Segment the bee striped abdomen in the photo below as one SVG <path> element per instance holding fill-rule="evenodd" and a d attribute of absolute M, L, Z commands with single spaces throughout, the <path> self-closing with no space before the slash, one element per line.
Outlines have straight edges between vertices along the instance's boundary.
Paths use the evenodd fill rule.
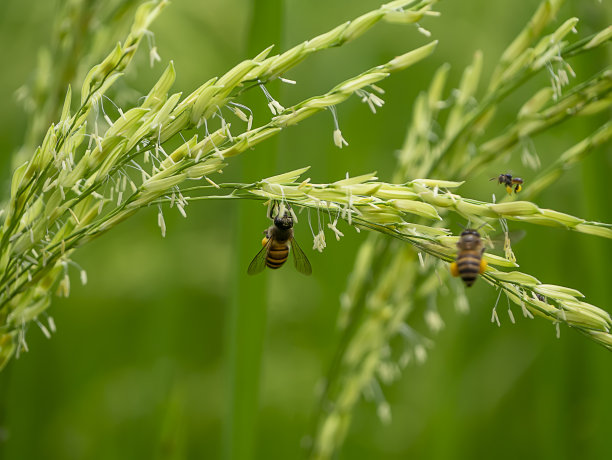
<path fill-rule="evenodd" d="M 456 261 L 459 274 L 461 278 L 466 284 L 469 287 L 474 283 L 480 271 L 482 255 L 476 251 L 464 251 L 458 255 Z"/>
<path fill-rule="evenodd" d="M 266 258 L 266 264 L 269 268 L 274 269 L 280 268 L 284 264 L 288 257 L 289 251 L 289 246 L 287 242 L 272 241 L 267 253 Z"/>

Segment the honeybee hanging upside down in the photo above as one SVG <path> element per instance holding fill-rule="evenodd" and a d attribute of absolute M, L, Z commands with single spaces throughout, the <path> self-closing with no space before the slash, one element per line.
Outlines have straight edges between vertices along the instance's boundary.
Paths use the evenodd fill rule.
<path fill-rule="evenodd" d="M 516 193 L 520 192 L 522 188 L 522 184 L 524 183 L 523 179 L 518 177 L 514 177 L 510 174 L 501 174 L 497 177 L 494 177 L 489 180 L 497 180 L 499 184 L 505 185 L 508 194 L 512 194 L 513 187 L 514 185 L 514 192 Z"/>
<path fill-rule="evenodd" d="M 262 272 L 266 266 L 272 269 L 278 269 L 286 262 L 289 252 L 293 252 L 294 265 L 299 272 L 309 276 L 312 272 L 311 266 L 306 256 L 297 243 L 294 237 L 293 226 L 293 219 L 289 210 L 285 210 L 283 217 L 278 216 L 274 218 L 274 224 L 264 231 L 264 237 L 262 241 L 263 248 L 258 253 L 251 262 L 246 273 L 252 275 Z"/>
<path fill-rule="evenodd" d="M 460 276 L 468 288 L 475 282 L 478 275 L 483 273 L 486 269 L 487 263 L 482 257 L 485 249 L 478 231 L 474 229 L 465 229 L 461 234 L 457 244 L 458 251 L 455 262 L 452 262 L 450 268 L 452 276 Z"/>

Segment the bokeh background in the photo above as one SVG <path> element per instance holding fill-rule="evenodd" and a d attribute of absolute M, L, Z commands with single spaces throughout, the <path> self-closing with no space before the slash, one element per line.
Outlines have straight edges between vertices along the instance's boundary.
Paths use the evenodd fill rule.
<path fill-rule="evenodd" d="M 73 258 L 89 273 L 86 287 L 74 270 L 70 298 L 56 298 L 49 312 L 58 328 L 50 341 L 33 325 L 27 333 L 29 352 L 12 361 L 0 375 L 0 459 L 47 459 L 220 458 L 227 449 L 227 418 L 232 396 L 228 385 L 229 353 L 237 343 L 262 351 L 260 379 L 241 383 L 259 394 L 257 415 L 249 434 L 254 459 L 302 457 L 305 437 L 310 432 L 316 401 L 316 386 L 328 368 L 339 339 L 336 323 L 340 297 L 363 235 L 343 225 L 345 236 L 339 243 L 328 233 L 328 248 L 321 254 L 312 251 L 312 236 L 304 223 L 295 232 L 313 266 L 313 277 L 302 277 L 291 266 L 247 280 L 246 267 L 258 249 L 262 230 L 268 225 L 263 207 L 257 202 L 203 202 L 188 206 L 186 220 L 174 209 L 166 211 L 167 237 L 160 237 L 155 209 L 144 210 L 98 240 L 80 249 Z M 606 458 L 609 454 L 612 405 L 612 354 L 574 331 L 562 327 L 560 340 L 549 322 L 519 317 L 514 325 L 503 315 L 501 329 L 489 322 L 497 293 L 483 282 L 468 291 L 472 312 L 460 316 L 448 297 L 438 305 L 447 327 L 436 336 L 426 364 L 409 366 L 400 380 L 383 389 L 392 409 L 393 422 L 385 427 L 377 418 L 375 405 L 365 401 L 358 406 L 340 459 L 375 458 Z M 383 82 L 386 104 L 375 116 L 355 97 L 338 107 L 340 125 L 350 147 L 340 150 L 332 144 L 333 122 L 328 112 L 317 115 L 231 162 L 223 180 L 250 181 L 308 165 L 313 182 L 327 182 L 376 170 L 381 180 L 389 180 L 411 116 L 411 104 L 442 62 L 452 63 L 450 82 L 454 87 L 477 49 L 484 52 L 484 75 L 488 77 L 500 54 L 536 9 L 538 1 L 469 0 L 440 2 L 441 17 L 421 22 L 440 42 L 433 57 Z M 188 92 L 276 40 L 283 50 L 378 6 L 378 1 L 175 0 L 151 27 L 164 65 L 171 58 L 177 69 L 176 91 Z M 0 6 L 0 41 L 3 45 L 3 69 L 0 73 L 0 154 L 2 196 L 6 197 L 13 153 L 21 146 L 28 121 L 14 92 L 31 78 L 39 49 L 49 41 L 55 13 L 63 2 L 3 0 Z M 612 311 L 612 244 L 594 237 L 556 229 L 514 225 L 528 234 L 515 248 L 522 270 L 548 282 L 580 289 L 591 303 Z M 321 52 L 285 76 L 297 80 L 297 86 L 270 86 L 283 106 L 326 91 L 342 80 L 429 41 L 412 26 L 381 25 L 348 46 Z M 597 150 L 538 198 L 538 204 L 592 220 L 611 222 L 612 153 L 609 145 Z M 544 167 L 610 117 L 609 113 L 593 118 L 578 118 L 533 139 Z M 567 1 L 557 19 L 579 16 L 579 36 L 585 36 L 610 24 L 612 11 L 609 1 Z M 518 155 L 473 177 L 461 189 L 461 195 L 485 200 L 503 191 L 487 179 L 509 169 L 529 181 L 536 173 L 522 166 Z M 145 45 L 116 98 L 132 105 L 162 73 L 162 64 L 150 69 Z M 579 80 L 610 64 L 610 48 L 571 61 Z M 532 90 L 547 83 L 542 74 L 501 108 L 495 129 L 503 129 Z M 230 328 L 232 312 L 250 310 L 266 334 L 236 329 Z M 268 118 L 262 93 L 252 93 L 247 101 L 255 110 L 255 123 Z"/>

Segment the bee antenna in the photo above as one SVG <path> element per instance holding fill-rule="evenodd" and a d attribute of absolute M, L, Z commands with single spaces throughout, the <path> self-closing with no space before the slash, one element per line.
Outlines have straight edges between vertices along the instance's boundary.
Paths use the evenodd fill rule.
<path fill-rule="evenodd" d="M 497 177 L 493 177 L 488 180 L 490 181 L 495 180 L 499 178 Z"/>
<path fill-rule="evenodd" d="M 464 226 L 460 223 L 456 223 L 464 230 L 466 230 L 467 227 Z M 469 227 L 469 222 L 468 225 Z"/>
<path fill-rule="evenodd" d="M 487 225 L 487 222 L 483 222 L 483 224 L 479 226 L 476 230 L 479 230 L 486 225 Z"/>

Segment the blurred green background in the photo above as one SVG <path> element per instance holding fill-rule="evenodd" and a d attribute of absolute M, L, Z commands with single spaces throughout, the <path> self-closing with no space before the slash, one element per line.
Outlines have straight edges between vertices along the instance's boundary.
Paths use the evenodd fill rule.
<path fill-rule="evenodd" d="M 27 334 L 29 352 L 12 361 L 0 375 L 0 459 L 49 459 L 218 458 L 223 455 L 230 400 L 228 355 L 236 336 L 230 325 L 232 307 L 251 312 L 266 332 L 259 337 L 256 326 L 239 330 L 239 343 L 262 347 L 260 380 L 239 383 L 255 389 L 259 399 L 252 443 L 256 459 L 301 457 L 304 436 L 310 432 L 318 382 L 327 370 L 339 338 L 336 323 L 339 300 L 363 235 L 343 225 L 344 238 L 339 242 L 327 234 L 328 248 L 321 254 L 313 252 L 310 231 L 301 223 L 295 233 L 313 266 L 313 277 L 302 277 L 291 266 L 247 280 L 245 270 L 260 245 L 261 232 L 268 224 L 263 206 L 255 202 L 202 202 L 188 206 L 186 220 L 174 209 L 165 210 L 167 237 L 160 237 L 155 209 L 147 209 L 76 253 L 74 259 L 88 272 L 88 285 L 82 286 L 74 269 L 70 298 L 56 298 L 49 312 L 58 328 L 51 341 L 33 324 Z M 612 401 L 612 354 L 575 332 L 562 327 L 560 340 L 548 321 L 518 318 L 514 326 L 503 313 L 501 329 L 489 322 L 496 293 L 483 282 L 468 291 L 470 315 L 456 314 L 451 297 L 441 298 L 439 308 L 446 324 L 423 366 L 409 366 L 400 380 L 383 389 L 392 407 L 393 423 L 384 427 L 377 418 L 375 405 L 364 401 L 357 407 L 341 459 L 374 458 L 606 458 L 609 453 Z M 390 180 L 395 166 L 395 151 L 401 147 L 416 95 L 426 87 L 436 67 L 450 61 L 453 87 L 477 48 L 484 52 L 484 75 L 489 75 L 501 52 L 531 16 L 539 1 L 441 1 L 442 17 L 421 21 L 441 43 L 431 58 L 383 82 L 385 105 L 375 116 L 355 97 L 338 107 L 340 126 L 350 146 L 339 151 L 332 143 L 333 122 L 327 111 L 307 120 L 231 162 L 222 180 L 253 180 L 308 165 L 313 182 L 327 182 L 376 170 L 381 180 Z M 325 0 L 271 2 L 239 0 L 175 0 L 154 23 L 155 40 L 164 63 L 172 58 L 177 70 L 176 91 L 188 92 L 276 40 L 283 50 L 378 6 L 380 2 Z M 13 93 L 31 77 L 39 48 L 47 43 L 58 2 L 4 0 L 0 8 L 0 38 L 4 53 L 0 84 L 0 152 L 2 196 L 7 196 L 11 154 L 21 145 L 28 120 Z M 522 270 L 546 282 L 577 288 L 587 295 L 587 301 L 611 311 L 611 242 L 558 229 L 513 224 L 511 228 L 526 228 L 528 236 L 514 247 Z M 350 45 L 318 54 L 285 76 L 297 80 L 297 86 L 270 86 L 283 106 L 328 90 L 338 82 L 429 41 L 414 28 L 382 24 Z M 612 156 L 609 144 L 593 153 L 539 198 L 537 204 L 593 220 L 612 222 L 609 181 L 612 173 Z M 544 166 L 600 125 L 609 115 L 576 119 L 533 139 Z M 568 1 L 557 19 L 579 16 L 579 36 L 585 36 L 610 24 L 612 9 L 609 2 Z M 486 200 L 503 191 L 487 179 L 509 169 L 528 181 L 537 174 L 522 166 L 516 154 L 509 163 L 498 163 L 460 188 L 463 196 Z M 145 45 L 122 89 L 144 94 L 164 69 L 159 64 L 151 71 Z M 579 82 L 610 62 L 610 48 L 571 61 Z M 547 83 L 542 74 L 499 110 L 497 129 L 510 122 L 530 91 Z M 262 93 L 251 94 L 248 101 L 255 109 L 255 125 L 268 119 Z"/>

